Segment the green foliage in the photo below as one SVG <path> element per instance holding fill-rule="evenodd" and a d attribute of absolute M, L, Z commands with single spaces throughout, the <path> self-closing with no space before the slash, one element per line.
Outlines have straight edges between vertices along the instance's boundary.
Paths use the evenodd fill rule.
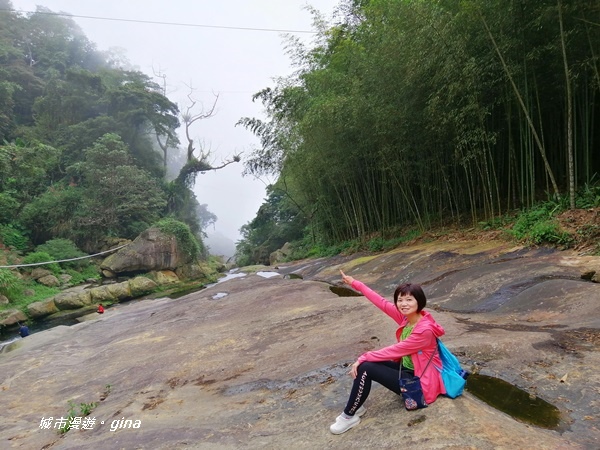
<path fill-rule="evenodd" d="M 98 280 L 101 279 L 99 268 L 92 264 L 88 264 L 88 265 L 82 268 L 78 268 L 77 270 L 67 268 L 64 273 L 70 274 L 72 278 L 70 282 L 73 285 L 77 285 L 85 282 L 90 279 L 94 279 Z"/>
<path fill-rule="evenodd" d="M 38 264 L 29 268 L 31 270 L 36 267 L 40 267 L 49 270 L 56 275 L 61 274 L 61 269 L 59 264 L 51 261 L 54 261 L 54 258 L 49 254 L 45 252 L 36 252 L 38 251 L 30 253 L 25 256 L 23 260 L 23 264 L 49 263 L 47 264 Z"/>
<path fill-rule="evenodd" d="M 32 230 L 32 239 L 36 242 L 44 242 L 55 237 L 69 239 L 75 242 L 83 249 L 92 246 L 104 236 L 116 236 L 134 239 L 141 230 L 145 229 L 160 218 L 166 205 L 165 196 L 158 182 L 147 173 L 134 165 L 125 145 L 119 137 L 113 134 L 108 134 L 99 139 L 93 146 L 84 152 L 85 159 L 69 167 L 67 172 L 72 182 L 65 184 L 56 184 L 26 206 L 20 216 L 24 224 Z M 38 217 L 45 217 L 42 222 Z"/>
<path fill-rule="evenodd" d="M 192 261 L 197 261 L 199 256 L 203 252 L 203 248 L 191 231 L 188 225 L 184 223 L 171 218 L 165 218 L 156 223 L 156 226 L 163 232 L 175 236 L 178 243 L 179 248 L 186 252 Z"/>
<path fill-rule="evenodd" d="M 0 221 L 6 223 L 12 221 L 15 217 L 16 211 L 18 211 L 20 205 L 18 200 L 16 198 L 15 191 L 8 191 L 4 192 L 0 192 Z"/>
<path fill-rule="evenodd" d="M 410 229 L 405 234 L 387 239 L 380 237 L 376 237 L 371 239 L 367 242 L 366 249 L 373 252 L 382 251 L 387 251 L 397 247 L 403 243 L 407 242 L 416 238 L 421 235 L 420 231 L 416 229 Z"/>
<path fill-rule="evenodd" d="M 595 184 L 587 183 L 578 191 L 576 198 L 576 208 L 586 209 L 600 206 L 600 184 Z"/>
<path fill-rule="evenodd" d="M 48 287 L 29 279 L 19 279 L 9 294 L 10 304 L 6 305 L 0 305 L 0 310 L 11 308 L 15 308 L 27 313 L 27 305 L 50 298 L 62 291 L 58 288 Z"/>
<path fill-rule="evenodd" d="M 289 196 L 287 180 L 279 180 L 277 184 L 267 187 L 268 196 L 265 202 L 259 209 L 255 218 L 240 229 L 243 238 L 236 244 L 236 260 L 244 262 L 244 265 L 259 264 L 269 264 L 269 254 L 279 249 L 287 242 L 294 242 L 302 239 L 307 223 L 306 214 L 293 199 Z"/>
<path fill-rule="evenodd" d="M 57 239 L 52 239 L 43 244 L 36 247 L 36 252 L 41 252 L 49 254 L 53 260 L 63 260 L 76 258 L 86 256 L 86 254 L 79 249 L 77 247 L 74 242 L 68 239 L 56 238 Z M 84 267 L 90 264 L 89 259 L 63 262 L 59 263 L 62 268 Z"/>
<path fill-rule="evenodd" d="M 97 402 L 83 403 L 79 403 L 79 410 L 77 413 L 77 405 L 75 405 L 73 401 L 69 400 L 68 405 L 69 405 L 69 409 L 67 414 L 66 421 L 58 430 L 58 434 L 63 434 L 69 431 L 71 427 L 72 420 L 76 417 L 84 417 L 89 415 L 96 408 L 98 404 Z"/>
<path fill-rule="evenodd" d="M 493 217 L 488 220 L 482 221 L 478 223 L 479 228 L 483 230 L 493 230 L 502 229 L 508 225 L 511 224 L 514 219 L 508 215 L 504 215 L 499 217 Z"/>
<path fill-rule="evenodd" d="M 32 241 L 42 243 L 57 236 L 62 236 L 68 238 L 73 238 L 79 234 L 77 226 L 73 223 L 77 216 L 76 214 L 84 201 L 84 192 L 77 187 L 60 184 L 56 184 L 27 204 L 24 207 L 19 216 L 19 218 L 23 224 L 31 233 Z M 38 220 L 41 216 L 45 220 Z"/>
<path fill-rule="evenodd" d="M 0 269 L 0 294 L 4 295 L 11 298 L 15 296 L 20 281 L 18 277 L 15 276 L 13 272 L 7 269 Z"/>
<path fill-rule="evenodd" d="M 34 142 L 28 145 L 11 144 L 0 147 L 0 160 L 5 162 L 0 164 L 0 191 L 10 195 L 10 199 L 6 197 L 1 202 L 8 205 L 13 204 L 17 206 L 30 201 L 46 190 L 48 183 L 48 178 L 52 176 L 58 165 L 60 151 L 49 145 Z M 11 212 L 7 217 L 12 217 L 15 212 Z"/>
<path fill-rule="evenodd" d="M 217 217 L 208 210 L 206 205 L 201 205 L 198 201 L 194 192 L 187 186 L 178 180 L 165 183 L 164 187 L 167 197 L 167 209 L 168 215 L 189 225 L 190 229 L 194 235 L 198 236 L 210 225 L 216 223 Z"/>
<path fill-rule="evenodd" d="M 22 252 L 26 250 L 30 247 L 30 243 L 28 239 L 25 235 L 23 230 L 19 227 L 10 224 L 6 225 L 0 225 L 0 240 L 5 246 L 13 249 L 17 251 Z"/>
<path fill-rule="evenodd" d="M 557 244 L 562 245 L 567 244 L 570 240 L 569 234 L 562 230 L 554 217 L 555 213 L 559 210 L 559 206 L 552 202 L 546 202 L 530 210 L 524 212 L 518 216 L 509 233 L 517 239 L 539 245 L 542 244 Z"/>
<path fill-rule="evenodd" d="M 561 230 L 559 224 L 554 220 L 546 220 L 544 221 L 539 221 L 532 226 L 528 233 L 528 239 L 535 244 L 546 244 L 544 243 L 564 245 L 569 243 L 571 239 L 568 233 Z"/>

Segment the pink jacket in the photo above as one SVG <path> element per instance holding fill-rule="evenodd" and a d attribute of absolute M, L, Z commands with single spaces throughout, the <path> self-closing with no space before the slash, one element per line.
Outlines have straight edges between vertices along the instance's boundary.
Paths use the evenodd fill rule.
<path fill-rule="evenodd" d="M 397 343 L 381 349 L 364 353 L 356 360 L 360 363 L 367 361 L 372 362 L 393 360 L 398 361 L 404 356 L 410 355 L 415 369 L 415 374 L 421 378 L 421 383 L 425 398 L 428 404 L 434 403 L 438 395 L 446 393 L 440 373 L 434 365 L 441 368 L 442 364 L 438 352 L 434 356 L 424 374 L 423 371 L 426 367 L 432 354 L 437 348 L 437 338 L 445 334 L 444 329 L 436 322 L 431 314 L 423 310 L 421 311 L 422 317 L 406 340 L 400 342 L 400 337 L 403 329 L 408 323 L 407 318 L 400 313 L 393 302 L 388 301 L 361 282 L 355 279 L 351 286 L 367 297 L 372 303 L 397 322 L 400 326 L 396 332 Z"/>

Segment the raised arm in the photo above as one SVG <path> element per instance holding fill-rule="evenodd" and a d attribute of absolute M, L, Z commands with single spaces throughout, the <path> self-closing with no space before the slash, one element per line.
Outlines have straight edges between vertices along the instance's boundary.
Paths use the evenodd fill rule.
<path fill-rule="evenodd" d="M 376 306 L 400 325 L 405 319 L 393 303 L 387 300 L 367 286 L 363 283 L 350 276 L 346 275 L 340 270 L 343 282 L 349 285 L 356 290 L 360 292 Z"/>
<path fill-rule="evenodd" d="M 421 333 L 413 333 L 405 340 L 378 350 L 370 351 L 363 354 L 359 357 L 357 361 L 359 364 L 366 361 L 374 362 L 379 361 L 397 360 L 404 356 L 411 355 L 425 349 L 435 349 L 436 341 L 436 337 L 432 330 L 426 330 Z"/>

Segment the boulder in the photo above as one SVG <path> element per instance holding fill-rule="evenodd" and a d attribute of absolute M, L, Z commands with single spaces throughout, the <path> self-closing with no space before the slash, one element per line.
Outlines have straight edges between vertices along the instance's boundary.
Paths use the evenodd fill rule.
<path fill-rule="evenodd" d="M 291 244 L 287 241 L 282 248 L 275 251 L 270 254 L 270 265 L 273 266 L 281 262 L 283 262 L 291 255 L 292 251 Z"/>
<path fill-rule="evenodd" d="M 209 279 L 214 276 L 214 270 L 209 267 L 205 264 L 193 263 L 195 264 L 187 264 L 183 266 L 177 268 L 175 272 L 177 276 L 181 279 L 197 280 L 198 279 Z"/>
<path fill-rule="evenodd" d="M 164 270 L 160 271 L 154 272 L 152 274 L 154 278 L 159 285 L 171 284 L 179 282 L 179 278 L 176 273 L 170 270 Z"/>
<path fill-rule="evenodd" d="M 37 282 L 43 285 L 50 287 L 56 287 L 60 286 L 61 283 L 56 276 L 52 275 L 47 275 L 37 279 Z"/>
<path fill-rule="evenodd" d="M 29 315 L 33 318 L 39 318 L 47 316 L 55 313 L 59 311 L 55 303 L 53 298 L 46 300 L 29 304 L 27 307 Z"/>
<path fill-rule="evenodd" d="M 54 302 L 56 306 L 59 310 L 68 310 L 81 308 L 92 304 L 92 299 L 91 294 L 89 289 L 85 291 L 75 292 L 71 292 L 59 294 L 54 297 Z"/>
<path fill-rule="evenodd" d="M 59 277 L 60 283 L 64 285 L 70 283 L 73 277 L 71 275 L 67 274 L 63 274 L 59 275 Z"/>
<path fill-rule="evenodd" d="M 257 247 L 252 251 L 252 260 L 257 262 L 260 264 L 265 265 L 269 265 L 270 261 L 270 254 L 269 250 L 265 245 Z"/>
<path fill-rule="evenodd" d="M 179 248 L 176 237 L 170 234 L 166 234 L 156 227 L 151 227 L 143 232 L 129 245 L 119 250 L 105 259 L 101 264 L 102 271 L 109 271 L 116 274 L 125 273 L 147 272 L 163 270 L 174 270 L 178 267 L 191 262 L 191 258 L 186 252 Z"/>
<path fill-rule="evenodd" d="M 46 276 L 51 275 L 53 273 L 49 270 L 38 267 L 34 269 L 33 269 L 31 273 L 31 278 L 35 280 L 37 280 Z"/>
<path fill-rule="evenodd" d="M 103 269 L 101 272 L 103 277 L 108 278 L 116 278 L 117 276 L 115 273 L 109 270 Z"/>
<path fill-rule="evenodd" d="M 101 287 L 96 287 L 89 290 L 91 298 L 91 303 L 113 302 L 117 299 L 109 289 L 109 286 L 99 286 Z"/>
<path fill-rule="evenodd" d="M 140 276 L 129 280 L 129 288 L 132 296 L 135 297 L 143 295 L 153 291 L 158 285 L 157 283 L 146 277 Z"/>
<path fill-rule="evenodd" d="M 0 325 L 8 326 L 13 325 L 19 322 L 23 322 L 27 320 L 27 316 L 21 311 L 16 309 L 9 309 L 7 310 L 0 311 Z"/>
<path fill-rule="evenodd" d="M 9 299 L 5 296 L 4 295 L 0 295 L 0 305 L 5 305 L 9 303 Z"/>
<path fill-rule="evenodd" d="M 118 283 L 107 285 L 106 289 L 111 296 L 119 300 L 123 300 L 131 297 L 131 293 L 130 288 L 128 282 L 121 282 L 123 283 Z"/>

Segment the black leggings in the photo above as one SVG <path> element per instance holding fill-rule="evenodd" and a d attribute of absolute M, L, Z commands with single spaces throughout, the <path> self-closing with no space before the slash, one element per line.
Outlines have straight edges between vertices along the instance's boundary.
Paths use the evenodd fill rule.
<path fill-rule="evenodd" d="M 353 416 L 367 398 L 370 392 L 372 381 L 375 381 L 399 395 L 400 395 L 399 381 L 399 375 L 400 363 L 392 361 L 385 361 L 381 362 L 365 362 L 359 365 L 357 372 L 357 376 L 354 380 L 349 399 L 343 413 Z M 413 371 L 402 367 L 402 377 L 408 377 L 413 375 Z"/>

